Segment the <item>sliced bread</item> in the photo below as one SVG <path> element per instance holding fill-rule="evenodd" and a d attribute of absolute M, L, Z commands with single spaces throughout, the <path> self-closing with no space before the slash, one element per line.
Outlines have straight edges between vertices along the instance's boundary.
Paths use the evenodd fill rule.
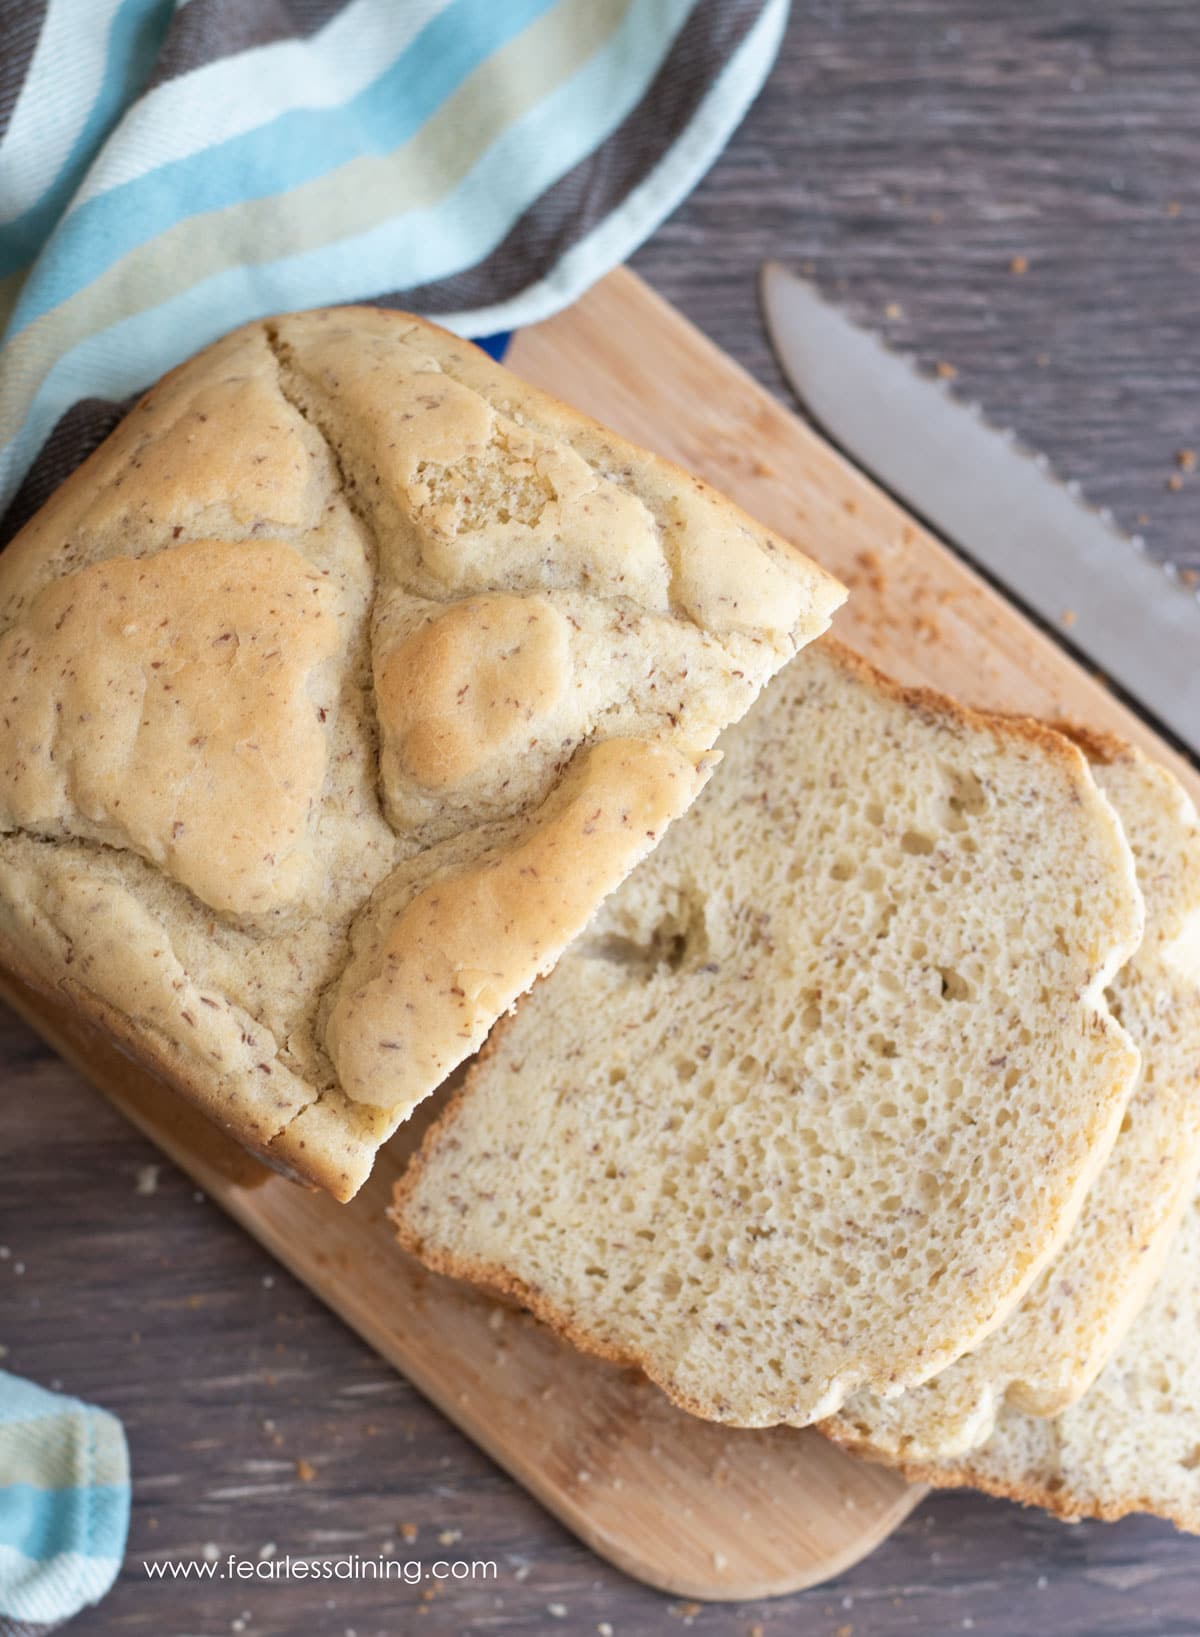
<path fill-rule="evenodd" d="M 686 1409 L 733 1425 L 805 1424 L 829 1415 L 857 1388 L 898 1392 L 940 1371 L 1006 1317 L 1061 1244 L 1116 1136 L 1137 1068 L 1138 1055 L 1107 1009 L 1103 990 L 1142 936 L 1142 907 L 1127 841 L 1077 747 L 1040 724 L 976 715 L 929 691 L 903 689 L 828 639 L 795 661 L 738 730 L 724 735 L 725 764 L 688 818 L 608 903 L 584 938 L 496 1035 L 397 1188 L 394 1214 L 401 1241 L 432 1266 L 513 1294 L 585 1348 L 640 1366 Z"/>
<path fill-rule="evenodd" d="M 1035 1418 L 1006 1405 L 987 1444 L 959 1463 L 905 1463 L 906 1473 L 944 1487 L 972 1486 L 998 1496 L 1037 1505 L 1071 1521 L 1089 1517 L 1113 1520 L 1134 1512 L 1155 1514 L 1190 1532 L 1200 1534 L 1200 1198 L 1194 1198 L 1172 1242 L 1164 1272 L 1120 1348 L 1083 1399 L 1055 1419 Z"/>
<path fill-rule="evenodd" d="M 1146 929 L 1142 946 L 1112 982 L 1112 1008 L 1143 1053 L 1141 1073 L 1112 1156 L 1093 1186 L 1081 1217 L 1062 1252 L 1044 1272 L 1013 1316 L 975 1349 L 924 1385 L 891 1400 L 856 1393 L 821 1430 L 876 1460 L 934 1463 L 963 1457 L 988 1441 L 1004 1406 L 1039 1416 L 1056 1415 L 1087 1392 L 1150 1293 L 1200 1172 L 1200 978 L 1194 953 L 1200 950 L 1200 828 L 1192 801 L 1170 775 L 1122 742 L 1085 735 L 1079 740 L 1132 845 L 1146 906 Z"/>

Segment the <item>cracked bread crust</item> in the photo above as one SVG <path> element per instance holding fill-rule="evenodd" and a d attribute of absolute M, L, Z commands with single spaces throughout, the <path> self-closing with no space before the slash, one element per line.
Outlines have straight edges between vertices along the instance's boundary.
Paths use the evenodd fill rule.
<path fill-rule="evenodd" d="M 976 714 L 929 690 L 904 689 L 828 638 L 792 664 L 742 726 L 722 739 L 722 774 L 490 1042 L 396 1186 L 392 1215 L 401 1243 L 432 1268 L 511 1295 L 582 1348 L 642 1369 L 689 1412 L 737 1426 L 804 1425 L 829 1415 L 858 1387 L 892 1394 L 929 1378 L 1002 1322 L 1062 1243 L 1118 1133 L 1138 1056 L 1104 1002 L 1104 987 L 1141 938 L 1142 912 L 1129 846 L 1077 748 L 1041 723 Z"/>
<path fill-rule="evenodd" d="M 714 739 L 796 649 L 823 630 L 845 592 L 826 574 L 690 478 L 524 385 L 475 349 L 412 317 L 362 308 L 291 315 L 236 331 L 161 381 L 0 557 L 0 957 L 15 974 L 78 1008 L 255 1150 L 344 1199 L 366 1178 L 376 1148 L 558 954 L 706 781 Z"/>

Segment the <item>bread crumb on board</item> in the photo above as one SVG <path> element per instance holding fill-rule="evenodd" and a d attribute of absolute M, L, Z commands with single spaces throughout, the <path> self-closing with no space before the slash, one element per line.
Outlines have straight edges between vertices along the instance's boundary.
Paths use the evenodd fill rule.
<path fill-rule="evenodd" d="M 855 553 L 853 569 L 845 572 L 845 579 L 852 589 L 864 584 L 874 596 L 881 597 L 885 594 L 887 584 L 882 562 L 877 552 L 868 547 Z"/>
<path fill-rule="evenodd" d="M 307 1483 L 313 1481 L 316 1476 L 316 1470 L 308 1460 L 301 1458 L 297 1458 L 294 1464 L 297 1478 L 302 1482 Z"/>
<path fill-rule="evenodd" d="M 1017 254 L 1012 256 L 1009 263 L 1009 270 L 1013 275 L 1020 276 L 1025 274 L 1029 268 L 1028 258 L 1022 254 Z"/>

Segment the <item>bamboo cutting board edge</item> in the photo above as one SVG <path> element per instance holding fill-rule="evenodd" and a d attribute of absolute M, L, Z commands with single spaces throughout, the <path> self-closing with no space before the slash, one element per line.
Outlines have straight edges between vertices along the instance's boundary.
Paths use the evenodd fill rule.
<path fill-rule="evenodd" d="M 193 1111 L 88 1026 L 5 974 L 0 979 L 0 996 L 260 1243 L 588 1546 L 630 1576 L 669 1594 L 708 1601 L 751 1601 L 805 1589 L 845 1571 L 876 1547 L 910 1514 L 927 1490 L 853 1458 L 810 1431 L 743 1432 L 694 1421 L 634 1373 L 576 1353 L 526 1315 L 422 1269 L 398 1248 L 383 1213 L 403 1159 L 386 1152 L 357 1200 L 346 1206 L 278 1177 L 213 1128 L 201 1148 L 195 1140 Z M 697 1495 L 707 1483 L 707 1504 L 697 1513 Z"/>

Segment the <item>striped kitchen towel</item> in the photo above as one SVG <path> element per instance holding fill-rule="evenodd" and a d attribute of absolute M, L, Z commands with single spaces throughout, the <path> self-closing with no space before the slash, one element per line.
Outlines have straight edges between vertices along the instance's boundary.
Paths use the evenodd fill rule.
<path fill-rule="evenodd" d="M 700 178 L 742 116 L 772 63 L 786 18 L 787 0 L 0 0 L 0 511 L 5 539 L 115 423 L 127 398 L 235 324 L 275 311 L 359 300 L 404 306 L 475 337 L 536 321 L 568 303 L 636 247 Z"/>
<path fill-rule="evenodd" d="M 106 1412 L 0 1371 L 0 1637 L 22 1637 L 54 1628 L 103 1595 L 114 1582 L 122 1560 L 128 1524 L 130 1500 L 128 1451 L 120 1422 Z"/>

